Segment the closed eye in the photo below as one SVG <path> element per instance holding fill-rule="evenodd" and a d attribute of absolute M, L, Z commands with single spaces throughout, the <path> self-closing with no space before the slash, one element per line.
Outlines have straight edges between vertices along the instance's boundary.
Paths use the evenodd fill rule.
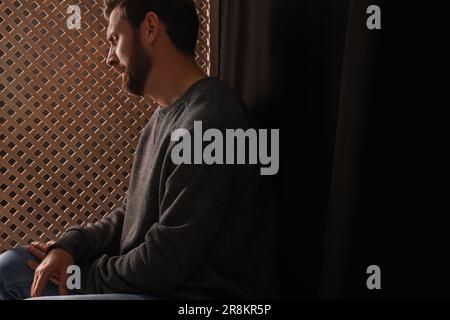
<path fill-rule="evenodd" d="M 108 41 L 112 44 L 116 43 L 118 39 L 118 38 L 117 34 L 112 34 L 108 39 Z"/>

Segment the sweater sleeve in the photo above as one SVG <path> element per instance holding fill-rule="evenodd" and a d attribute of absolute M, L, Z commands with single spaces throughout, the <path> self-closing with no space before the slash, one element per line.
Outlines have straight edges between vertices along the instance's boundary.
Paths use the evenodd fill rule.
<path fill-rule="evenodd" d="M 166 182 L 164 195 L 161 202 L 161 218 L 159 222 L 152 225 L 145 235 L 145 241 L 124 255 L 116 256 L 102 255 L 94 264 L 91 270 L 88 283 L 88 292 L 107 293 L 117 292 L 132 293 L 140 293 L 144 292 L 156 295 L 164 295 L 181 284 L 195 269 L 220 225 L 230 199 L 235 172 L 234 166 L 214 165 L 190 165 L 182 164 L 175 167 Z"/>
<path fill-rule="evenodd" d="M 60 240 L 56 241 L 48 250 L 49 251 L 57 247 L 61 248 L 71 253 L 77 263 L 79 261 L 89 259 L 94 259 L 105 253 L 112 254 L 118 254 L 122 229 L 126 207 L 127 198 L 125 197 L 123 204 L 112 212 L 101 219 L 101 220 L 94 223 L 90 223 L 85 227 L 77 226 L 69 227 Z"/>

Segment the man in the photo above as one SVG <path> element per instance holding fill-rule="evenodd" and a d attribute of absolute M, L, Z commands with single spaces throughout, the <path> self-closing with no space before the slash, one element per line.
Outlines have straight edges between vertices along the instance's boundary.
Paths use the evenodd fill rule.
<path fill-rule="evenodd" d="M 100 299 L 195 298 L 273 298 L 275 293 L 274 262 L 274 218 L 271 184 L 260 174 L 259 165 L 192 164 L 175 164 L 170 155 L 177 143 L 171 139 L 171 134 L 180 127 L 193 133 L 194 121 L 201 121 L 204 129 L 213 128 L 220 130 L 254 127 L 253 121 L 235 94 L 219 80 L 207 77 L 195 64 L 194 52 L 198 30 L 198 19 L 192 0 L 105 0 L 105 14 L 109 21 L 107 36 L 111 44 L 107 63 L 120 71 L 124 87 L 129 93 L 152 96 L 160 105 L 142 132 L 136 152 L 126 199 L 123 205 L 96 223 L 81 227 L 70 227 L 59 241 L 48 243 L 34 243 L 25 250 L 21 248 L 8 251 L 0 257 L 0 296 L 4 299 L 17 299 L 47 295 L 90 294 L 81 298 Z M 67 268 L 75 264 L 81 267 L 81 290 L 69 291 L 66 286 Z"/>

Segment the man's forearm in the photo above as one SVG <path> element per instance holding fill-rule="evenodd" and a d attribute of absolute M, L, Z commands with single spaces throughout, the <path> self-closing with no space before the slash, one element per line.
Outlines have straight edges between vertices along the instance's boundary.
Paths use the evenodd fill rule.
<path fill-rule="evenodd" d="M 123 205 L 111 213 L 95 223 L 90 223 L 85 227 L 75 226 L 68 229 L 60 240 L 56 241 L 49 249 L 60 247 L 72 254 L 76 261 L 79 261 L 85 259 L 93 259 L 105 254 L 118 254 L 126 206 L 126 199 Z"/>

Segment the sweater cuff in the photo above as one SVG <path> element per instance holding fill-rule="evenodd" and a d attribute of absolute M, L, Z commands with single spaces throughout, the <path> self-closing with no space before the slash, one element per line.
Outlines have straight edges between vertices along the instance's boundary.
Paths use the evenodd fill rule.
<path fill-rule="evenodd" d="M 57 241 L 48 248 L 47 253 L 51 251 L 52 249 L 57 248 L 61 248 L 70 253 L 74 259 L 75 263 L 81 260 L 87 255 L 88 242 L 86 237 L 82 231 L 77 229 L 73 229 L 65 232 L 61 239 Z"/>

